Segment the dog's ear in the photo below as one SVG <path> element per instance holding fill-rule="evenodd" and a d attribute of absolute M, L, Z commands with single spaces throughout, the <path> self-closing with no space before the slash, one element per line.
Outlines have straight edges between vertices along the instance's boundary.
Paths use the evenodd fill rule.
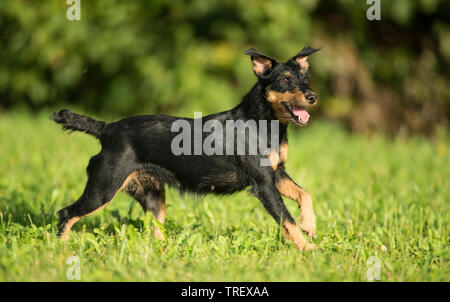
<path fill-rule="evenodd" d="M 307 60 L 308 56 L 320 50 L 322 48 L 318 48 L 316 49 L 308 46 L 308 47 L 303 48 L 300 52 L 291 59 L 292 60 L 298 64 L 299 64 L 300 68 L 300 72 L 303 73 L 307 71 L 309 67 L 309 64 Z"/>
<path fill-rule="evenodd" d="M 250 55 L 253 68 L 254 74 L 260 78 L 261 78 L 270 74 L 271 70 L 275 67 L 276 64 L 278 64 L 277 60 L 265 55 L 257 50 L 253 48 L 251 48 L 245 52 L 246 55 Z"/>

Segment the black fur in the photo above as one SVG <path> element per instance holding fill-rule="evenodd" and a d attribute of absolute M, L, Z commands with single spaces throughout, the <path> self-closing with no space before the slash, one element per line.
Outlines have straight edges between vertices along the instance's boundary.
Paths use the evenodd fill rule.
<path fill-rule="evenodd" d="M 75 217 L 86 216 L 112 200 L 118 190 L 123 189 L 136 198 L 143 206 L 144 210 L 150 210 L 157 217 L 160 213 L 162 205 L 157 203 L 158 198 L 163 198 L 164 184 L 173 187 L 183 192 L 202 194 L 212 193 L 222 195 L 234 193 L 250 186 L 253 194 L 260 199 L 265 208 L 278 223 L 296 223 L 284 204 L 276 183 L 280 179 L 288 177 L 284 168 L 284 162 L 279 162 L 276 168 L 260 165 L 260 160 L 266 154 L 248 155 L 185 155 L 175 156 L 171 150 L 171 142 L 178 133 L 172 132 L 171 127 L 175 120 L 186 120 L 194 129 L 194 120 L 189 118 L 158 115 L 135 116 L 111 123 L 97 121 L 89 117 L 76 114 L 68 110 L 62 110 L 53 114 L 53 120 L 63 125 L 64 129 L 82 131 L 97 137 L 100 141 L 102 148 L 100 153 L 91 158 L 87 169 L 88 181 L 84 192 L 78 201 L 60 211 L 60 235 L 65 232 L 68 222 Z M 203 117 L 202 122 L 214 119 L 225 125 L 226 120 L 269 120 L 275 120 L 279 114 L 288 114 L 281 109 L 296 106 L 306 108 L 312 105 L 301 99 L 286 99 L 284 107 L 276 106 L 277 100 L 269 102 L 268 95 L 270 91 L 279 93 L 294 92 L 301 96 L 312 91 L 309 85 L 309 75 L 299 73 L 299 65 L 295 63 L 295 57 L 285 63 L 281 63 L 253 49 L 246 51 L 252 57 L 252 61 L 259 60 L 268 64 L 262 73 L 255 72 L 258 76 L 258 81 L 239 105 L 230 110 Z M 299 125 L 294 115 L 291 121 L 280 120 L 279 144 L 287 144 L 287 127 L 289 123 Z M 300 52 L 304 57 L 317 50 L 307 48 Z M 285 77 L 287 70 L 292 75 L 287 83 Z M 269 127 L 267 141 L 270 142 L 271 131 Z M 249 142 L 247 137 L 245 145 L 248 151 Z M 203 139 L 210 134 L 205 132 Z"/>
<path fill-rule="evenodd" d="M 100 138 L 104 131 L 107 123 L 95 120 L 92 118 L 74 113 L 67 109 L 63 109 L 58 112 L 53 113 L 52 118 L 56 123 L 62 124 L 64 130 L 82 131 L 88 134 L 92 135 L 97 138 Z"/>

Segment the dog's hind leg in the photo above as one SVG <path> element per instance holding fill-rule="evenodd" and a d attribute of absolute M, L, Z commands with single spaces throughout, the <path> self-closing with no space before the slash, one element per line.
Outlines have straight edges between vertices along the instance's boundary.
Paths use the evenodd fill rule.
<path fill-rule="evenodd" d="M 106 159 L 104 155 L 100 154 L 91 158 L 90 162 L 87 169 L 88 173 L 88 181 L 83 194 L 76 202 L 69 206 L 58 211 L 59 218 L 58 235 L 63 241 L 67 240 L 71 227 L 81 218 L 92 214 L 106 206 L 134 175 L 128 170 L 122 166 L 114 163 L 110 158 Z"/>
<path fill-rule="evenodd" d="M 132 181 L 128 182 L 124 190 L 136 199 L 141 205 L 146 214 L 149 210 L 155 219 L 162 224 L 164 224 L 166 207 L 165 204 L 165 191 L 164 184 L 159 181 L 151 175 L 142 171 L 138 171 Z M 164 236 L 159 228 L 155 226 L 154 229 L 154 236 L 159 239 L 164 240 Z"/>

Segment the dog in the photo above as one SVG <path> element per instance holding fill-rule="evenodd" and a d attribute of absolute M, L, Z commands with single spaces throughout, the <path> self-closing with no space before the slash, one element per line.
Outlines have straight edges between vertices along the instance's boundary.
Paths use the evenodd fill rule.
<path fill-rule="evenodd" d="M 66 109 L 53 113 L 52 119 L 62 125 L 63 129 L 73 131 L 81 131 L 100 139 L 102 150 L 90 159 L 87 169 L 88 179 L 84 192 L 76 202 L 58 211 L 59 218 L 58 236 L 67 241 L 71 227 L 81 218 L 89 215 L 107 206 L 121 189 L 134 197 L 141 205 L 145 212 L 150 211 L 156 220 L 163 224 L 165 217 L 165 185 L 175 188 L 182 192 L 188 192 L 202 195 L 210 193 L 221 195 L 231 194 L 250 187 L 250 192 L 259 199 L 267 211 L 281 227 L 286 238 L 292 241 L 299 250 L 306 251 L 317 249 L 316 245 L 308 242 L 283 202 L 282 196 L 296 201 L 301 209 L 300 221 L 302 230 L 310 237 L 315 238 L 316 230 L 316 222 L 311 195 L 294 182 L 285 169 L 288 151 L 287 128 L 289 124 L 301 127 L 307 125 L 309 118 L 308 110 L 317 104 L 317 96 L 309 85 L 308 57 L 320 49 L 305 47 L 296 55 L 284 63 L 266 55 L 253 48 L 244 53 L 250 56 L 253 71 L 257 78 L 257 82 L 245 96 L 240 104 L 230 110 L 206 116 L 201 121 L 202 125 L 210 120 L 225 126 L 227 120 L 258 121 L 278 121 L 278 148 L 265 152 L 257 151 L 257 154 L 207 155 L 203 153 L 192 155 L 181 154 L 176 156 L 171 148 L 177 133 L 172 132 L 172 125 L 178 120 L 192 126 L 196 123 L 195 119 L 161 115 L 152 115 L 129 117 L 113 123 L 107 123 L 74 113 Z M 156 226 L 154 232 L 155 237 L 165 240 L 162 232 Z M 270 165 L 261 165 L 261 158 L 269 159 Z M 248 138 L 245 142 L 246 151 L 251 147 Z M 270 132 L 266 138 L 271 139 L 274 133 Z M 233 146 L 236 150 L 236 142 L 232 141 Z"/>

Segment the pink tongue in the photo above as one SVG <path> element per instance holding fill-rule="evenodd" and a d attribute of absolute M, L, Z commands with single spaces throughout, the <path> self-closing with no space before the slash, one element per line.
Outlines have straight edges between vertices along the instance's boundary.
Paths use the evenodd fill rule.
<path fill-rule="evenodd" d="M 301 122 L 304 123 L 305 123 L 309 120 L 309 116 L 308 112 L 305 109 L 297 107 L 294 106 L 292 111 L 294 114 L 295 115 L 299 117 Z"/>

